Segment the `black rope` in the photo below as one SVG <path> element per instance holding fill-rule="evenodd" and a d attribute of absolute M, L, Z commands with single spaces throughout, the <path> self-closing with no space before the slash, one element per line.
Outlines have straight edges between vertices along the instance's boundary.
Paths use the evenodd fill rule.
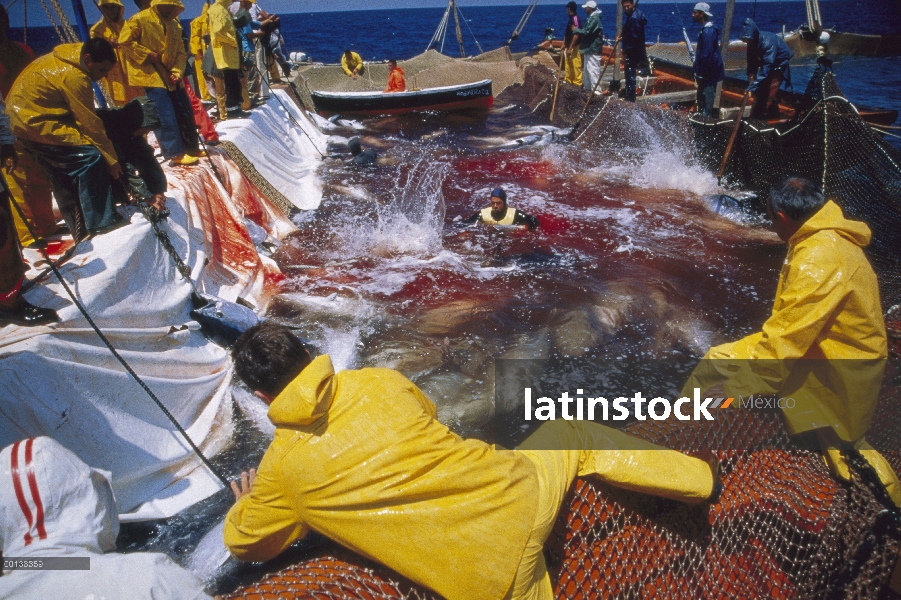
<path fill-rule="evenodd" d="M 315 143 L 303 127 L 299 124 L 291 113 L 275 92 L 275 91 L 265 79 L 256 64 L 252 63 L 253 70 L 255 70 L 261 81 L 261 85 L 265 84 L 270 91 L 270 97 L 274 97 L 284 110 L 292 123 L 303 132 L 310 141 L 313 147 L 322 158 L 326 158 L 326 155 L 319 151 Z"/>
<path fill-rule="evenodd" d="M 196 445 L 182 426 L 140 377 L 120 355 L 101 331 L 65 281 L 57 267 L 51 260 L 44 248 L 37 247 L 41 253 L 73 302 L 99 338 L 126 370 L 149 396 L 172 423 L 204 464 L 223 484 L 226 488 L 230 487 L 230 482 L 219 469 L 215 467 Z M 34 230 L 17 204 L 10 197 L 10 203 L 16 210 L 32 236 L 37 239 Z"/>

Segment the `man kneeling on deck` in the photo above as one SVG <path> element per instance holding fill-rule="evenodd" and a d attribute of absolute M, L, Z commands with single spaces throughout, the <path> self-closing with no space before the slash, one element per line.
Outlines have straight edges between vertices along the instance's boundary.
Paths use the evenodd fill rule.
<path fill-rule="evenodd" d="M 335 372 L 327 354 L 312 359 L 305 345 L 286 327 L 266 321 L 245 331 L 232 350 L 237 375 L 269 405 L 269 417 L 276 426 L 275 436 L 256 473 L 243 473 L 241 484 L 231 485 L 238 500 L 225 519 L 224 542 L 233 555 L 242 560 L 263 561 L 274 557 L 313 529 L 358 553 L 379 562 L 448 599 L 552 598 L 552 586 L 541 550 L 575 476 L 593 475 L 612 485 L 690 503 L 704 503 L 722 490 L 705 461 L 656 446 L 595 423 L 562 420 L 545 423 L 516 450 L 503 450 L 475 439 L 462 439 L 436 420 L 436 406 L 410 381 L 395 370 L 376 368 Z"/>
<path fill-rule="evenodd" d="M 866 223 L 846 219 L 837 203 L 826 201 L 819 188 L 807 179 L 792 176 L 771 190 L 768 211 L 775 233 L 789 246 L 778 284 L 774 306 L 761 331 L 731 343 L 710 348 L 681 393 L 690 397 L 696 387 L 703 397 L 734 397 L 732 406 L 754 406 L 753 397 L 782 410 L 790 434 L 810 433 L 818 438 L 827 464 L 835 475 L 847 481 L 851 475 L 842 453 L 856 448 L 877 473 L 895 504 L 901 507 L 901 484 L 887 460 L 863 439 L 877 406 L 887 354 L 887 340 L 876 276 L 863 251 L 872 236 Z"/>
<path fill-rule="evenodd" d="M 463 220 L 462 223 L 466 224 L 478 222 L 494 226 L 521 226 L 532 230 L 540 226 L 537 218 L 522 212 L 516 208 L 507 206 L 507 196 L 503 188 L 495 188 L 491 194 L 489 206 Z"/>

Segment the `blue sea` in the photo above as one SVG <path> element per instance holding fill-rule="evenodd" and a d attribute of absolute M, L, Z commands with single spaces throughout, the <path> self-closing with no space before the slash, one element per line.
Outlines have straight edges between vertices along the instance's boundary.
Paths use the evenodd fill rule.
<path fill-rule="evenodd" d="M 337 63 L 344 48 L 352 48 L 368 60 L 407 59 L 424 51 L 443 15 L 444 8 L 424 8 L 338 12 L 296 13 L 282 14 L 282 32 L 288 51 L 303 51 L 316 62 Z M 901 109 L 901 59 L 839 57 L 834 67 L 839 84 L 851 101 L 875 107 Z M 896 0 L 844 1 L 831 0 L 819 3 L 825 26 L 839 31 L 872 34 L 901 33 L 901 2 Z M 508 40 L 524 12 L 525 6 L 463 7 L 459 8 L 465 21 L 461 23 L 465 53 L 469 55 L 499 47 Z M 730 39 L 737 39 L 744 19 L 752 16 L 764 31 L 791 31 L 806 21 L 805 2 L 744 2 L 737 4 Z M 697 27 L 690 18 L 693 2 L 669 2 L 640 5 L 648 19 L 647 41 L 677 42 L 682 40 L 682 27 L 686 28 L 693 40 L 697 34 Z M 511 45 L 512 52 L 528 51 L 544 39 L 546 28 L 553 28 L 560 38 L 566 23 L 565 1 L 557 5 L 538 5 L 520 36 Z M 39 53 L 46 52 L 59 41 L 51 27 L 28 29 L 28 43 Z M 615 37 L 616 4 L 602 3 L 602 21 L 607 38 Z M 447 55 L 460 56 L 451 21 L 443 51 Z M 813 68 L 793 68 L 795 86 L 802 91 Z M 711 4 L 717 22 L 722 23 L 725 3 Z M 93 6 L 88 6 L 88 20 L 94 20 L 99 14 Z M 21 41 L 23 32 L 14 29 L 11 37 Z M 194 17 L 188 10 L 184 24 Z"/>

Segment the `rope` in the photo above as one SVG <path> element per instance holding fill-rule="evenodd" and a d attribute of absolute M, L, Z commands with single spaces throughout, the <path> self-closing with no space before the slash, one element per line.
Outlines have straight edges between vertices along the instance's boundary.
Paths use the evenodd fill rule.
<path fill-rule="evenodd" d="M 270 184 L 256 169 L 253 165 L 234 143 L 227 141 L 222 141 L 219 145 L 248 179 L 257 186 L 264 196 L 279 208 L 286 216 L 291 214 L 297 209 L 290 201 Z"/>
<path fill-rule="evenodd" d="M 300 129 L 309 140 L 314 148 L 320 156 L 322 158 L 327 157 L 320 151 L 311 137 L 306 131 L 296 120 L 277 94 L 271 92 L 270 97 L 274 97 L 285 111 L 290 120 L 296 127 Z M 253 68 L 262 79 L 262 75 L 254 62 Z"/>
<path fill-rule="evenodd" d="M 480 45 L 471 28 L 468 24 L 468 22 L 459 7 L 456 7 L 459 13 L 467 27 L 467 28 L 475 43 L 480 53 L 484 53 L 484 51 Z"/>
<path fill-rule="evenodd" d="M 23 0 L 23 44 L 28 45 L 27 35 L 28 33 L 28 23 L 27 4 L 27 0 Z"/>
<path fill-rule="evenodd" d="M 93 320 L 85 308 L 75 295 L 56 266 L 50 258 L 45 249 L 39 246 L 38 249 L 60 282 L 74 304 L 103 343 L 124 368 L 156 404 L 159 408 L 175 427 L 203 463 L 223 484 L 228 489 L 231 484 L 221 471 L 215 467 L 196 445 L 185 430 L 165 406 L 140 377 L 121 356 L 112 345 Z M 10 202 L 26 225 L 33 238 L 38 239 L 32 226 L 25 216 L 18 204 L 14 202 Z"/>

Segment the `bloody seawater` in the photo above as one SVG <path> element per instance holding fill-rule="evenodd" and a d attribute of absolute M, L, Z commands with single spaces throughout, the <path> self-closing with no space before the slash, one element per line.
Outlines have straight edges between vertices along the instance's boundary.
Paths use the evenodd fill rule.
<path fill-rule="evenodd" d="M 715 211 L 719 190 L 714 176 L 691 163 L 690 152 L 651 127 L 638 111 L 625 117 L 629 137 L 596 145 L 570 142 L 562 132 L 530 121 L 527 111 L 515 107 L 479 114 L 423 115 L 336 122 L 332 149 L 354 134 L 381 156 L 378 169 L 358 169 L 338 158 L 326 160 L 321 172 L 326 188 L 321 208 L 296 218 L 300 231 L 290 236 L 275 258 L 287 276 L 284 292 L 272 302 L 269 315 L 296 326 L 341 368 L 384 366 L 398 369 L 420 386 L 437 403 L 441 420 L 463 435 L 478 435 L 493 411 L 493 358 L 589 357 L 607 360 L 638 358 L 692 362 L 712 344 L 742 336 L 758 327 L 769 312 L 784 248 L 757 216 L 732 210 L 731 203 Z M 536 231 L 460 224 L 460 220 L 486 206 L 493 188 L 503 187 L 510 205 L 539 218 L 541 225 Z"/>
<path fill-rule="evenodd" d="M 325 190 L 320 208 L 296 215 L 297 230 L 274 255 L 286 278 L 268 310 L 268 317 L 299 327 L 300 335 L 331 356 L 336 369 L 374 366 L 396 368 L 420 386 L 437 405 L 439 419 L 460 435 L 490 439 L 494 415 L 494 358 L 584 357 L 610 361 L 646 360 L 678 365 L 686 373 L 710 345 L 756 331 L 769 312 L 785 247 L 754 212 L 742 212 L 716 198 L 721 191 L 713 175 L 692 164 L 689 149 L 638 111 L 625 111 L 613 137 L 586 142 L 535 121 L 523 108 L 502 106 L 488 113 L 415 115 L 329 122 L 332 154 L 319 169 Z M 240 564 L 229 558 L 222 543 L 221 520 L 233 502 L 230 491 L 225 490 L 165 522 L 128 526 L 119 541 L 119 549 L 167 552 L 208 582 L 214 593 L 225 593 L 315 553 L 315 534 L 267 565 Z M 233 392 L 243 414 L 233 448 L 215 459 L 228 474 L 256 466 L 271 437 L 265 406 L 238 386 Z M 460 224 L 461 219 L 488 205 L 490 192 L 497 186 L 506 190 L 509 204 L 541 220 L 536 231 Z M 378 169 L 359 169 L 347 163 L 346 140 L 355 135 L 380 155 Z M 665 383 L 674 394 L 684 381 L 675 377 Z"/>

